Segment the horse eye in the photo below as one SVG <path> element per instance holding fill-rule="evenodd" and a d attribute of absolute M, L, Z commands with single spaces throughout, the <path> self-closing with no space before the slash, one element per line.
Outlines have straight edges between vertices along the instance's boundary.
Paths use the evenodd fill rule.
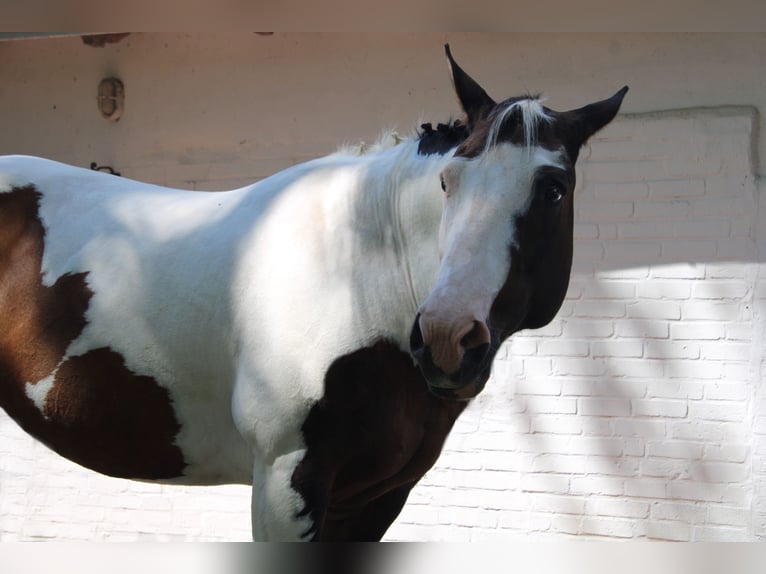
<path fill-rule="evenodd" d="M 562 200 L 564 193 L 564 187 L 557 183 L 551 183 L 545 187 L 545 199 L 549 202 L 553 204 L 558 204 Z"/>
<path fill-rule="evenodd" d="M 441 183 L 441 187 L 442 191 L 446 192 L 446 185 L 443 175 L 440 179 Z"/>

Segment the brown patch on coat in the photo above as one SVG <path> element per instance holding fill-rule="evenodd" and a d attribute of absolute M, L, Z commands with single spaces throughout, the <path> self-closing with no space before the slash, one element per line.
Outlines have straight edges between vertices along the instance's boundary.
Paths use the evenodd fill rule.
<path fill-rule="evenodd" d="M 78 337 L 86 325 L 85 315 L 92 293 L 86 283 L 86 273 L 65 274 L 50 286 L 43 285 L 41 270 L 45 231 L 38 214 L 39 192 L 31 185 L 0 193 L 0 405 L 22 428 L 60 454 L 84 466 L 112 476 L 150 479 L 179 477 L 184 469 L 183 455 L 173 441 L 181 427 L 175 417 L 168 392 L 149 377 L 136 375 L 127 369 L 121 356 L 108 348 L 97 349 L 61 362 L 70 343 Z M 52 375 L 55 371 L 54 384 L 47 396 L 42 413 L 26 393 L 26 386 Z"/>
<path fill-rule="evenodd" d="M 311 410 L 302 428 L 307 452 L 292 476 L 292 485 L 304 498 L 306 505 L 302 515 L 309 515 L 314 522 L 314 530 L 308 533 L 318 540 L 379 540 L 398 515 L 412 487 L 437 460 L 449 431 L 467 403 L 440 399 L 428 392 L 425 381 L 409 355 L 390 342 L 380 342 L 371 347 L 362 349 L 335 360 L 325 376 L 325 395 Z"/>
<path fill-rule="evenodd" d="M 134 478 L 167 478 L 180 476 L 184 466 L 183 455 L 173 441 L 181 428 L 175 417 L 168 391 L 158 385 L 153 378 L 134 374 L 125 366 L 123 356 L 108 348 L 99 348 L 67 359 L 56 372 L 54 384 L 45 401 L 44 414 L 52 447 L 59 452 L 65 449 L 67 458 L 105 474 Z"/>

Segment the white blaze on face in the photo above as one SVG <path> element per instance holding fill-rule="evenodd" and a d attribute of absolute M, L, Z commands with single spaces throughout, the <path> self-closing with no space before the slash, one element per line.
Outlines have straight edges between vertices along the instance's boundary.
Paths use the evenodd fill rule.
<path fill-rule="evenodd" d="M 544 165 L 562 166 L 561 154 L 538 147 L 528 149 L 508 143 L 501 143 L 474 159 L 454 158 L 442 173 L 446 189 L 440 234 L 441 265 L 434 289 L 420 308 L 420 324 L 424 345 L 430 348 L 433 361 L 447 375 L 458 371 L 465 352 L 460 340 L 470 333 L 474 345 L 490 341 L 486 322 L 493 302 L 506 280 L 511 266 L 510 249 L 515 237 L 515 219 L 527 212 L 531 202 L 535 172 Z"/>

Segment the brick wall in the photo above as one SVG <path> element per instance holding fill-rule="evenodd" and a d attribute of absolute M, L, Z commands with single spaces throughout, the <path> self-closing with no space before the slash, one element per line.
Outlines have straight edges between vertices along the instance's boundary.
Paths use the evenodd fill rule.
<path fill-rule="evenodd" d="M 214 487 L 185 487 L 151 484 L 110 478 L 87 470 L 53 453 L 21 431 L 18 426 L 0 410 L 0 541 L 36 540 L 165 541 L 207 540 L 216 541 L 250 540 L 249 488 L 237 485 Z"/>
<path fill-rule="evenodd" d="M 577 195 L 575 264 L 568 297 L 558 317 L 544 330 L 519 334 L 501 350 L 490 385 L 459 421 L 438 464 L 422 481 L 387 538 L 394 540 L 487 540 L 517 536 L 648 538 L 675 540 L 752 540 L 766 536 L 766 395 L 758 381 L 766 369 L 763 347 L 766 303 L 766 278 L 759 263 L 766 251 L 760 239 L 752 151 L 756 113 L 748 108 L 718 108 L 621 117 L 583 152 Z M 3 415 L 0 423 L 0 539 L 248 539 L 249 489 L 242 487 L 189 488 L 149 485 L 100 477 L 59 458 L 28 438 Z M 201 167 L 152 165 L 153 169 L 200 187 L 209 179 Z M 139 166 L 122 173 L 141 178 Z"/>

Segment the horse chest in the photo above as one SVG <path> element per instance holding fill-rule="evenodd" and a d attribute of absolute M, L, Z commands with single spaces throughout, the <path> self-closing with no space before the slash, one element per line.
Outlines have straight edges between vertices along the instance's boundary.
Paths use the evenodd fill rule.
<path fill-rule="evenodd" d="M 435 462 L 450 430 L 466 403 L 438 399 L 429 393 L 419 372 L 408 355 L 389 342 L 381 342 L 335 360 L 325 376 L 325 395 L 311 410 L 302 428 L 307 452 L 292 477 L 293 487 L 302 494 L 309 512 L 316 508 L 322 509 L 326 530 L 333 528 L 332 522 L 342 522 L 354 516 L 362 509 L 393 492 L 404 488 L 404 495 Z"/>

